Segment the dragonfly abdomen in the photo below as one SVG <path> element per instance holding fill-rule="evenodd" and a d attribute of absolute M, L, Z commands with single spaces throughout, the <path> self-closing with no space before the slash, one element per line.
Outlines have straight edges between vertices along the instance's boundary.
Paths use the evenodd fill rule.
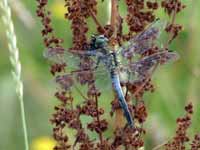
<path fill-rule="evenodd" d="M 128 106 L 125 99 L 120 83 L 119 77 L 117 73 L 115 71 L 111 71 L 111 73 L 110 73 L 113 86 L 114 90 L 116 93 L 121 107 L 123 111 L 125 116 L 128 123 L 131 127 L 134 127 L 134 123 L 132 117 L 132 116 L 128 108 Z"/>

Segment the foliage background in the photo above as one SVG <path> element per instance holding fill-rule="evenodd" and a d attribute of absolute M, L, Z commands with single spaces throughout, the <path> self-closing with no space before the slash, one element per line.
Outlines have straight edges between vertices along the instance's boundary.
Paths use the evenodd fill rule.
<path fill-rule="evenodd" d="M 181 57 L 177 62 L 160 68 L 155 74 L 153 78 L 156 88 L 156 92 L 145 94 L 145 100 L 149 115 L 145 124 L 147 132 L 146 137 L 146 150 L 150 149 L 158 144 L 168 140 L 174 134 L 176 126 L 175 122 L 177 117 L 183 114 L 185 104 L 191 101 L 194 105 L 193 123 L 189 131 L 190 136 L 200 131 L 200 81 L 200 47 L 199 40 L 200 30 L 199 26 L 200 22 L 200 1 L 182 0 L 187 6 L 177 17 L 176 21 L 184 25 L 184 31 L 180 33 L 179 37 L 171 44 L 171 49 L 177 50 Z M 39 19 L 35 16 L 36 5 L 36 1 L 18 0 L 14 1 L 10 0 L 10 4 L 12 8 L 12 15 L 18 40 L 18 45 L 20 52 L 20 58 L 22 65 L 22 73 L 24 85 L 24 99 L 29 139 L 32 150 L 49 150 L 53 143 L 50 137 L 51 133 L 51 127 L 49 119 L 53 111 L 53 107 L 56 102 L 53 96 L 55 85 L 49 72 L 49 66 L 42 54 L 44 48 L 40 32 L 41 26 Z M 19 103 L 16 97 L 14 83 L 11 74 L 11 65 L 9 61 L 9 52 L 7 46 L 7 42 L 5 34 L 5 28 L 0 20 L 0 97 L 0 149 L 13 150 L 23 149 L 23 138 L 20 114 Z M 63 15 L 65 11 L 63 0 L 51 0 L 49 6 L 50 10 L 52 11 L 53 25 L 58 36 L 64 38 L 66 47 L 70 47 L 71 43 L 71 38 L 70 23 L 64 19 Z M 108 20 L 109 16 L 109 0 L 105 0 L 102 4 L 100 0 L 98 18 L 102 24 Z M 105 93 L 100 105 L 110 110 L 110 102 Z M 94 33 L 95 29 L 93 21 L 89 18 L 88 22 L 90 29 L 90 33 Z M 126 8 L 122 0 L 120 6 L 121 14 L 125 14 Z M 162 18 L 166 17 L 162 11 L 158 11 L 158 16 Z M 69 135 L 73 136 L 73 131 L 69 131 Z M 40 148 L 46 144 L 46 147 Z"/>

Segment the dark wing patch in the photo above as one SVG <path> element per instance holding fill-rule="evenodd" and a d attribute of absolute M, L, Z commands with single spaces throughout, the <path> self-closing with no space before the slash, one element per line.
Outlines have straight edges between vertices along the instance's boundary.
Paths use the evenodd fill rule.
<path fill-rule="evenodd" d="M 131 39 L 126 45 L 121 47 L 121 52 L 122 56 L 126 58 L 130 58 L 134 56 L 135 54 L 139 54 L 141 55 L 143 54 L 152 48 L 155 44 L 160 35 L 161 32 L 164 28 L 165 24 L 163 22 L 157 21 L 156 21 L 145 30 Z"/>
<path fill-rule="evenodd" d="M 160 64 L 160 65 L 165 64 L 176 60 L 180 57 L 179 56 L 176 52 L 162 51 L 160 52 L 159 52 L 155 54 L 145 57 L 140 60 L 136 62 L 134 62 L 129 64 L 130 71 L 138 77 L 138 80 L 142 80 L 143 79 L 148 75 L 151 70 L 155 65 Z"/>

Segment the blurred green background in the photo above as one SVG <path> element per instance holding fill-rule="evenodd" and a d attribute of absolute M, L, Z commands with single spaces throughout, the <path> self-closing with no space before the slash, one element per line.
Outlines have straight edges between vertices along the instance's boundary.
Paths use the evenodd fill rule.
<path fill-rule="evenodd" d="M 200 130 L 200 82 L 200 47 L 199 40 L 200 30 L 199 26 L 200 22 L 200 1 L 182 0 L 187 6 L 184 11 L 178 14 L 176 21 L 184 26 L 184 31 L 180 33 L 179 37 L 173 42 L 170 48 L 177 51 L 181 56 L 179 60 L 173 64 L 164 66 L 157 70 L 153 77 L 153 80 L 156 86 L 156 91 L 153 93 L 145 93 L 145 100 L 149 115 L 145 125 L 147 131 L 146 140 L 147 150 L 154 146 L 167 140 L 174 135 L 176 127 L 175 121 L 177 117 L 184 114 L 184 106 L 189 102 L 194 103 L 194 113 L 192 121 L 192 125 L 188 133 L 192 136 Z M 49 65 L 42 55 L 44 47 L 40 33 L 41 27 L 40 20 L 35 16 L 36 5 L 36 1 L 18 0 L 10 1 L 12 12 L 12 18 L 14 22 L 15 30 L 17 35 L 18 45 L 20 52 L 20 58 L 22 65 L 22 75 L 24 86 L 24 99 L 29 139 L 31 150 L 51 150 L 47 147 L 52 147 L 53 143 L 51 139 L 51 126 L 49 122 L 49 118 L 53 112 L 53 107 L 57 102 L 53 97 L 55 89 L 55 85 L 52 81 L 52 77 L 49 72 Z M 7 46 L 7 40 L 5 34 L 5 27 L 0 20 L 0 25 L 0 77 L 0 150 L 16 150 L 23 149 L 24 144 L 23 141 L 22 127 L 20 115 L 19 103 L 15 93 L 15 85 L 12 78 L 11 73 L 12 68 L 9 59 L 9 52 Z M 63 4 L 63 0 L 51 0 L 49 3 L 49 8 L 52 12 L 53 26 L 57 35 L 65 39 L 65 47 L 70 47 L 71 43 L 71 39 L 70 22 L 65 20 L 63 16 L 65 9 Z M 98 10 L 102 10 L 98 13 L 98 18 L 102 24 L 106 23 L 108 19 L 109 5 L 108 0 L 103 3 L 99 0 Z M 100 105 L 107 108 L 109 113 L 110 105 L 110 99 L 104 94 Z M 94 22 L 88 18 L 88 23 L 91 29 L 90 33 L 95 33 Z M 123 2 L 120 2 L 120 9 L 124 16 L 126 8 Z M 162 18 L 167 18 L 164 13 L 160 11 L 157 15 Z M 73 136 L 74 132 L 69 132 L 69 136 Z M 110 136 L 108 131 L 107 135 Z"/>

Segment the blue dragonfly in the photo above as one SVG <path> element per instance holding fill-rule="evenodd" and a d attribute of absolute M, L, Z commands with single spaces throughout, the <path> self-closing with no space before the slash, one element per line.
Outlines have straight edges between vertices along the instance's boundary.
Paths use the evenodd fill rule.
<path fill-rule="evenodd" d="M 121 80 L 120 75 L 127 75 L 129 80 L 131 75 L 134 77 L 134 81 L 141 81 L 147 77 L 155 66 L 161 64 L 165 64 L 171 61 L 177 60 L 180 56 L 175 52 L 169 51 L 162 48 L 157 48 L 152 54 L 145 56 L 145 53 L 149 53 L 152 48 L 156 46 L 160 33 L 163 28 L 163 24 L 157 21 L 132 38 L 126 43 L 120 47 L 113 49 L 109 45 L 109 40 L 103 35 L 93 35 L 91 38 L 90 43 L 86 51 L 74 50 L 66 50 L 62 48 L 58 47 L 53 48 L 49 48 L 44 52 L 44 56 L 51 61 L 58 63 L 67 63 L 70 68 L 70 62 L 78 62 L 77 69 L 63 74 L 56 77 L 56 82 L 60 85 L 62 89 L 68 90 L 72 87 L 74 82 L 72 76 L 76 76 L 78 73 L 81 76 L 86 74 L 89 79 L 92 71 L 98 74 L 98 71 L 101 72 L 98 68 L 101 63 L 103 67 L 107 72 L 111 80 L 112 84 L 120 105 L 123 111 L 128 124 L 130 127 L 134 127 L 134 120 L 129 110 L 125 99 L 125 95 L 121 86 L 120 83 Z M 86 66 L 81 60 L 83 59 L 87 60 Z M 79 59 L 79 61 L 76 60 L 75 57 Z M 79 67 L 83 65 L 85 67 Z"/>

